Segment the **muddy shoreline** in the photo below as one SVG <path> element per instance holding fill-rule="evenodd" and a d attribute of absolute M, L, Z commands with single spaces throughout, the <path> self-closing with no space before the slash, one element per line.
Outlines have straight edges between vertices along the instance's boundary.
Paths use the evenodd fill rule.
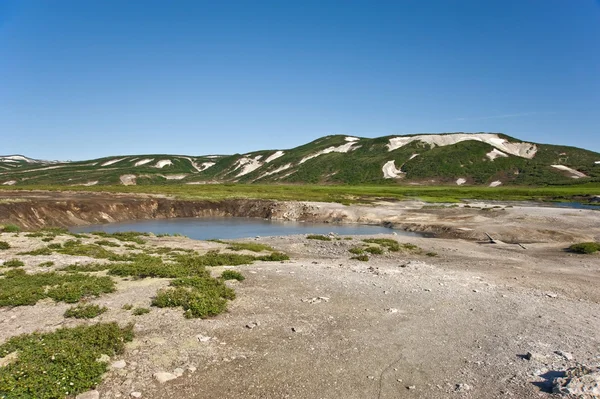
<path fill-rule="evenodd" d="M 322 223 L 352 223 L 380 225 L 400 230 L 424 234 L 429 237 L 486 240 L 488 233 L 498 240 L 511 243 L 556 242 L 568 242 L 600 240 L 600 212 L 595 210 L 545 207 L 525 204 L 514 205 L 506 203 L 472 201 L 467 204 L 449 206 L 428 204 L 418 201 L 381 201 L 365 205 L 345 205 L 333 203 L 239 199 L 229 199 L 216 201 L 202 200 L 180 200 L 163 196 L 77 192 L 7 191 L 0 193 L 0 224 L 15 224 L 26 230 L 34 230 L 44 227 L 66 227 L 152 219 L 207 217 L 250 217 L 276 220 L 299 221 Z"/>

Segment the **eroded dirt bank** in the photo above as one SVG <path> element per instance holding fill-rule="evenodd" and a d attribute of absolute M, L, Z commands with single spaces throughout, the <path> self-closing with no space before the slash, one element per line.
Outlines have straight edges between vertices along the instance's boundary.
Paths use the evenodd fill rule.
<path fill-rule="evenodd" d="M 344 205 L 332 203 L 300 202 L 288 202 L 238 199 L 215 201 L 188 201 L 159 196 L 72 192 L 0 192 L 0 223 L 14 223 L 26 229 L 35 229 L 46 226 L 59 226 L 63 227 L 157 218 L 232 216 L 315 222 L 380 224 L 408 231 L 430 233 L 438 237 L 478 240 L 486 239 L 486 232 L 499 240 L 514 243 L 549 242 L 567 242 L 600 240 L 600 211 L 528 206 L 494 205 L 483 203 L 455 206 L 434 206 L 416 201 L 390 202 L 379 202 L 367 205 Z"/>

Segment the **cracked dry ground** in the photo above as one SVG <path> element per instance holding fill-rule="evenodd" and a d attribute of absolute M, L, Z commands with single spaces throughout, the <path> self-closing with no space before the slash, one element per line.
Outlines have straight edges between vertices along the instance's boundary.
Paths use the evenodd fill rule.
<path fill-rule="evenodd" d="M 510 244 L 487 245 L 469 241 L 390 236 L 378 236 L 418 245 L 423 251 L 386 252 L 365 262 L 350 259 L 349 249 L 357 245 L 363 237 L 350 240 L 316 241 L 300 236 L 263 238 L 250 241 L 268 244 L 290 255 L 291 261 L 257 263 L 235 267 L 246 276 L 246 281 L 229 283 L 238 294 L 226 313 L 207 319 L 185 319 L 181 310 L 151 308 L 151 313 L 136 317 L 121 308 L 125 304 L 147 307 L 158 289 L 169 284 L 167 279 L 118 280 L 117 291 L 90 301 L 110 309 L 93 321 L 73 321 L 62 316 L 69 305 L 46 301 L 30 306 L 0 309 L 0 343 L 15 334 L 102 321 L 135 322 L 135 338 L 123 355 L 110 361 L 125 360 L 125 367 L 111 369 L 97 389 L 101 398 L 129 397 L 133 393 L 149 398 L 552 398 L 545 376 L 578 363 L 593 365 L 600 364 L 600 257 L 564 253 L 565 243 L 529 244 L 526 249 Z M 151 245 L 197 249 L 209 249 L 218 244 L 179 238 L 150 238 Z M 52 259 L 57 267 L 74 262 L 61 254 L 48 257 L 20 257 L 28 266 Z M 152 375 L 160 371 L 182 376 L 160 385 Z M 35 246 L 21 236 L 10 240 L 15 247 L 27 248 Z M 530 361 L 522 357 L 528 352 L 536 354 Z M 572 353 L 571 361 L 556 351 Z M 211 268 L 216 276 L 224 267 Z M 424 255 L 435 251 L 436 257 Z"/>

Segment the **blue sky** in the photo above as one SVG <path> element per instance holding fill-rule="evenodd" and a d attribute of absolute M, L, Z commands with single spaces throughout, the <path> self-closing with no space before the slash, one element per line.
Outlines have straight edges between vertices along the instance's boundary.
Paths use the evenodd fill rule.
<path fill-rule="evenodd" d="M 489 0 L 299 1 L 5 0 L 0 2 L 0 154 L 20 153 L 37 158 L 78 160 L 116 154 L 171 153 L 198 155 L 293 147 L 327 134 L 345 134 L 369 137 L 422 132 L 485 131 L 502 132 L 529 141 L 580 146 L 600 152 L 600 0 Z"/>

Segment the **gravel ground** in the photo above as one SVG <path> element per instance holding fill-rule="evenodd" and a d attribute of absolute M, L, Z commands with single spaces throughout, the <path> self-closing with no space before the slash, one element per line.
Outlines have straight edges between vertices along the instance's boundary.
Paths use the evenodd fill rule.
<path fill-rule="evenodd" d="M 290 261 L 272 263 L 264 262 L 235 267 L 246 276 L 246 281 L 230 283 L 238 292 L 227 313 L 208 320 L 184 319 L 181 310 L 152 308 L 151 313 L 137 317 L 120 308 L 125 304 L 147 307 L 157 290 L 169 283 L 164 279 L 118 280 L 118 291 L 91 301 L 111 309 L 93 321 L 64 320 L 63 314 L 69 305 L 43 301 L 32 307 L 0 308 L 0 343 L 17 334 L 102 321 L 135 322 L 136 337 L 118 362 L 98 388 L 100 398 L 136 397 L 151 398 L 551 398 L 551 383 L 557 372 L 579 364 L 600 366 L 600 255 L 576 255 L 565 252 L 566 242 L 532 243 L 524 246 L 500 243 L 494 244 L 456 239 L 437 239 L 387 235 L 376 235 L 418 245 L 423 251 L 390 253 L 372 256 L 369 262 L 352 261 L 348 249 L 358 244 L 363 236 L 350 240 L 316 241 L 300 236 L 256 238 L 250 241 L 268 244 L 291 255 Z M 217 244 L 172 237 L 152 238 L 151 244 L 205 250 Z M 1 259 L 11 259 L 15 253 L 40 245 L 37 240 L 3 233 L 2 238 L 15 247 L 1 253 Z M 74 262 L 62 254 L 36 257 L 19 256 L 31 271 L 42 261 L 53 260 L 58 267 Z M 162 371 L 180 377 L 161 384 L 152 376 Z M 212 268 L 216 276 L 225 268 Z M 424 255 L 434 251 L 438 256 Z"/>

